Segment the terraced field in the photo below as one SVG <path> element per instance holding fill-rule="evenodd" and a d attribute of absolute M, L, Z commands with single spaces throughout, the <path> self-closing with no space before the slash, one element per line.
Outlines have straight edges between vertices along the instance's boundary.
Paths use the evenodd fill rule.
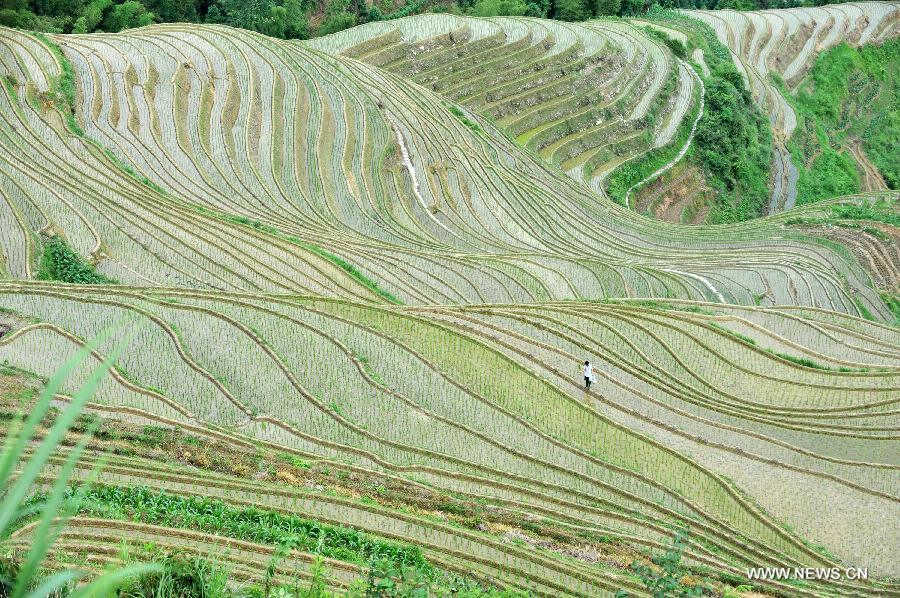
<path fill-rule="evenodd" d="M 797 118 L 793 109 L 774 84 L 773 75 L 780 77 L 789 89 L 796 89 L 820 53 L 843 42 L 856 46 L 879 43 L 900 36 L 900 4 L 893 2 L 854 2 L 827 6 L 781 10 L 741 12 L 733 11 L 683 11 L 691 16 L 703 20 L 714 29 L 719 40 L 731 50 L 734 60 L 755 100 L 770 115 L 775 141 L 775 155 L 773 191 L 768 213 L 792 207 L 796 199 L 797 171 L 785 146 L 797 125 Z"/>
<path fill-rule="evenodd" d="M 702 100 L 701 81 L 686 63 L 672 55 L 660 41 L 642 34 L 636 27 L 621 21 L 597 21 L 577 24 L 524 18 L 477 19 L 451 16 L 424 15 L 395 21 L 373 23 L 307 43 L 314 48 L 358 59 L 413 81 L 493 121 L 520 144 L 599 191 L 604 178 L 617 166 L 672 141 L 681 122 Z"/>
<path fill-rule="evenodd" d="M 123 341 L 128 345 L 86 409 L 98 429 L 74 475 L 84 481 L 104 454 L 104 473 L 61 536 L 52 564 L 93 570 L 124 561 L 122 542 L 146 557 L 153 548 L 216 556 L 236 580 L 312 580 L 322 557 L 333 590 L 346 590 L 382 557 L 429 573 L 546 596 L 652 595 L 635 572 L 687 528 L 683 583 L 719 596 L 747 590 L 784 596 L 895 595 L 900 507 L 898 432 L 900 338 L 887 298 L 897 271 L 896 243 L 846 248 L 821 231 L 893 225 L 899 194 L 886 190 L 822 202 L 738 225 L 699 228 L 652 221 L 603 197 L 602 182 L 616 166 L 689 137 L 703 105 L 703 83 L 694 69 L 638 25 L 615 20 L 572 24 L 523 18 L 481 19 L 428 15 L 366 25 L 311 42 L 287 42 L 225 27 L 158 25 L 112 35 L 42 36 L 0 28 L 0 362 L 0 392 L 5 420 L 75 351 L 117 321 L 124 327 L 101 342 L 54 400 L 62 408 L 95 368 Z M 746 568 L 760 566 L 869 567 L 869 580 L 746 582 Z M 8 541 L 13 551 L 32 544 L 37 527 L 26 523 Z M 47 487 L 62 470 L 69 438 L 40 482 Z M 597 378 L 587 391 L 582 382 L 582 361 L 592 360 Z"/>

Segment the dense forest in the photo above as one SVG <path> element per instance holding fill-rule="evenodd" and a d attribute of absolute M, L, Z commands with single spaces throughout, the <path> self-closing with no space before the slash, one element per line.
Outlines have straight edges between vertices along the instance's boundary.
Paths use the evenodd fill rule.
<path fill-rule="evenodd" d="M 652 7 L 673 8 L 741 9 L 778 8 L 827 3 L 820 0 L 629 0 L 0 0 L 0 25 L 50 32 L 72 33 L 111 32 L 162 22 L 187 22 L 221 24 L 258 31 L 274 37 L 293 39 L 329 34 L 368 21 L 396 18 L 422 12 L 451 12 L 478 16 L 523 15 L 578 21 L 596 16 L 642 14 Z"/>

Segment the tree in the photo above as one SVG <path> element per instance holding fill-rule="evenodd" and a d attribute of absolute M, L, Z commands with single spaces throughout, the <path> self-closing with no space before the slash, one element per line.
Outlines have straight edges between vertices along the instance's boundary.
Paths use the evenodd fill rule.
<path fill-rule="evenodd" d="M 156 0 L 147 3 L 148 9 L 152 11 L 158 18 L 160 22 L 198 22 L 198 16 L 196 4 L 194 0 Z"/>
<path fill-rule="evenodd" d="M 622 0 L 593 0 L 593 16 L 608 15 L 619 15 L 622 7 Z"/>
<path fill-rule="evenodd" d="M 503 16 L 521 16 L 527 14 L 528 10 L 528 6 L 521 0 L 478 0 L 469 13 L 475 16 L 482 17 Z"/>
<path fill-rule="evenodd" d="M 526 15 L 528 16 L 542 18 L 547 18 L 549 15 L 551 4 L 550 0 L 528 0 L 527 5 L 527 10 Z"/>
<path fill-rule="evenodd" d="M 285 0 L 283 5 L 286 12 L 286 22 L 284 36 L 285 39 L 305 39 L 309 38 L 309 23 L 307 15 L 304 9 L 302 0 Z"/>
<path fill-rule="evenodd" d="M 260 29 L 262 33 L 271 37 L 284 38 L 286 29 L 287 13 L 284 7 L 280 6 L 271 6 L 268 17 L 261 23 Z"/>
<path fill-rule="evenodd" d="M 222 23 L 239 28 L 257 31 L 262 31 L 264 26 L 271 16 L 271 5 L 263 0 L 219 0 L 219 5 L 224 16 Z"/>
<path fill-rule="evenodd" d="M 82 12 L 86 3 L 85 0 L 42 0 L 40 3 L 36 2 L 34 4 L 36 9 L 39 8 L 44 12 L 38 13 L 55 16 L 65 16 L 74 21 Z"/>
<path fill-rule="evenodd" d="M 0 0 L 0 10 L 18 11 L 23 10 L 28 10 L 29 6 L 27 0 Z"/>
<path fill-rule="evenodd" d="M 211 24 L 222 24 L 226 22 L 225 16 L 218 5 L 214 4 L 208 8 L 206 17 L 205 22 Z"/>
<path fill-rule="evenodd" d="M 118 32 L 127 29 L 145 26 L 152 24 L 154 17 L 153 13 L 149 12 L 143 4 L 136 0 L 127 0 L 126 2 L 113 6 L 102 23 L 102 30 L 108 32 Z"/>
<path fill-rule="evenodd" d="M 621 7 L 621 15 L 633 15 L 644 14 L 650 5 L 649 0 L 622 0 Z"/>
<path fill-rule="evenodd" d="M 326 10 L 326 18 L 317 30 L 317 35 L 325 35 L 343 30 L 352 27 L 356 24 L 356 16 L 352 13 L 348 11 L 349 0 L 331 0 Z"/>
<path fill-rule="evenodd" d="M 580 21 L 584 20 L 590 16 L 583 0 L 555 0 L 555 4 L 553 12 L 553 18 L 565 21 Z"/>
<path fill-rule="evenodd" d="M 73 33 L 90 33 L 95 31 L 103 19 L 104 12 L 112 5 L 112 0 L 92 0 L 83 10 L 73 26 Z"/>

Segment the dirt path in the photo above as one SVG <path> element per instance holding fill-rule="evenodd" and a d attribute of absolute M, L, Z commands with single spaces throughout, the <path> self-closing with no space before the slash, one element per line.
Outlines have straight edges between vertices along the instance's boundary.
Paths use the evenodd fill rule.
<path fill-rule="evenodd" d="M 854 139 L 849 142 L 847 146 L 861 170 L 861 191 L 877 191 L 886 190 L 887 186 L 880 172 L 877 168 L 869 159 L 864 151 L 860 139 Z"/>

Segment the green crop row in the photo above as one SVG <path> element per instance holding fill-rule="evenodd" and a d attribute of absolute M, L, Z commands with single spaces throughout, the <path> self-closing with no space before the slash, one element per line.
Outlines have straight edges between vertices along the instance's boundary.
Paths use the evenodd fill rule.
<path fill-rule="evenodd" d="M 418 547 L 385 541 L 352 529 L 326 525 L 313 520 L 255 508 L 234 508 L 220 500 L 204 497 L 185 497 L 143 487 L 127 487 L 96 484 L 81 490 L 81 500 L 75 501 L 80 489 L 69 488 L 66 495 L 80 514 L 115 519 L 135 521 L 155 525 L 193 529 L 257 543 L 281 546 L 333 559 L 365 565 L 378 561 L 387 561 L 400 568 L 414 568 L 429 578 L 435 578 L 439 572 L 423 556 Z"/>
<path fill-rule="evenodd" d="M 379 286 L 376 282 L 360 271 L 357 267 L 338 256 L 316 245 L 302 240 L 294 236 L 283 233 L 276 228 L 243 216 L 221 215 L 213 212 L 206 208 L 197 208 L 204 212 L 212 214 L 229 222 L 251 227 L 257 230 L 279 237 L 303 248 L 329 261 L 339 267 L 363 285 L 394 304 L 404 303 L 391 293 Z"/>

